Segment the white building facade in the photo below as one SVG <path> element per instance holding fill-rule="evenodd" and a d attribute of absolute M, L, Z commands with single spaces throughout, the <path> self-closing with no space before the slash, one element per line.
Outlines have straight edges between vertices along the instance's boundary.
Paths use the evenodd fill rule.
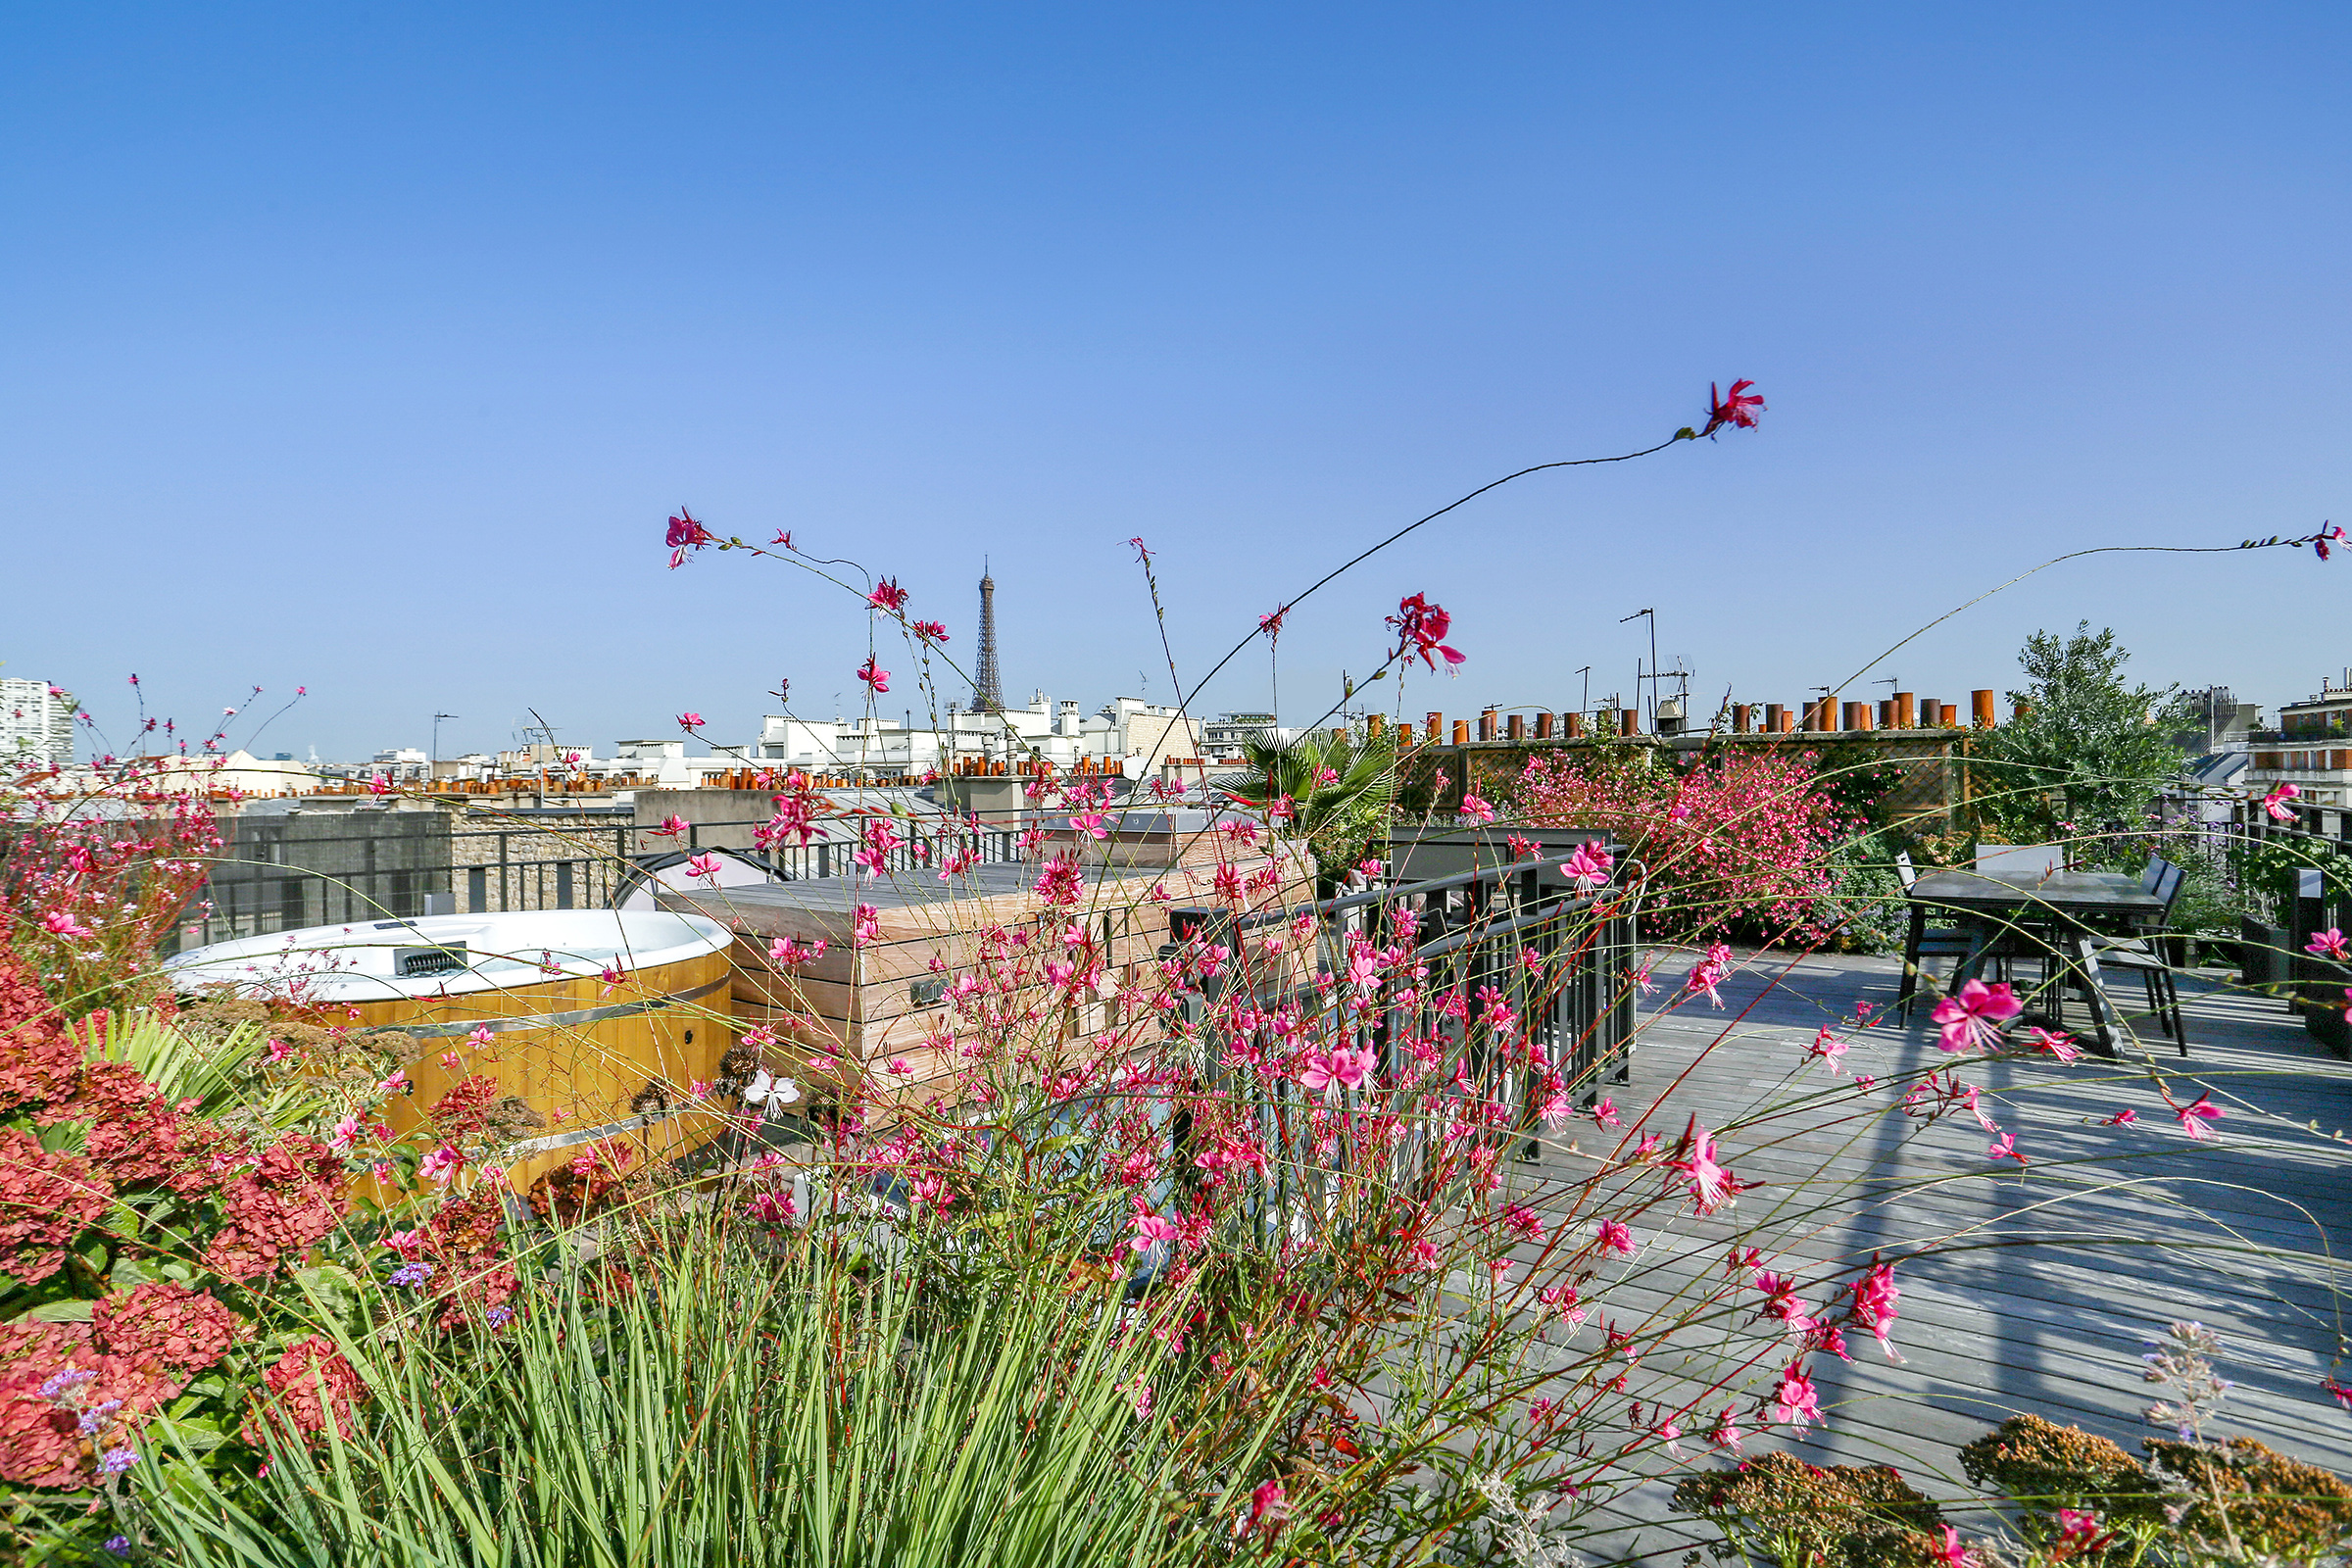
<path fill-rule="evenodd" d="M 0 764 L 69 766 L 74 751 L 74 720 L 77 708 L 72 695 L 43 681 L 10 678 L 0 680 Z"/>

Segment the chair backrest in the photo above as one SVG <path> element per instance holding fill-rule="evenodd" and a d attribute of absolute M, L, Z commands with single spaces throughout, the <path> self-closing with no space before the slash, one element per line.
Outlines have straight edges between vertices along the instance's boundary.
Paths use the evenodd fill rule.
<path fill-rule="evenodd" d="M 1894 858 L 1895 870 L 1902 887 L 1908 892 L 1914 885 L 1919 877 L 1908 850 L 1897 852 Z"/>
<path fill-rule="evenodd" d="M 2001 845 L 1984 845 L 1979 847 L 1974 867 L 1979 873 L 2012 885 L 2033 886 L 2062 869 L 2064 864 L 2064 847 L 2059 845 L 2009 846 Z"/>
<path fill-rule="evenodd" d="M 2157 895 L 2164 871 L 2170 863 L 2158 855 L 2151 855 L 2143 868 L 2140 880 L 2140 892 L 2150 895 Z"/>
<path fill-rule="evenodd" d="M 2150 892 L 2161 903 L 2164 918 L 2169 921 L 2172 908 L 2179 897 L 2184 882 L 2184 873 L 2180 867 L 2160 858 L 2156 860 L 2157 878 Z"/>

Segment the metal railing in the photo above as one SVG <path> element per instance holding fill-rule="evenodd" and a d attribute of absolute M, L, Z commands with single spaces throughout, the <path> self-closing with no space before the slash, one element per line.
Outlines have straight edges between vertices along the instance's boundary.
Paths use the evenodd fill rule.
<path fill-rule="evenodd" d="M 390 817 L 403 831 L 371 834 L 293 834 L 271 825 L 236 834 L 212 860 L 211 874 L 166 947 L 178 952 L 216 942 L 343 922 L 440 914 L 610 907 L 642 882 L 663 861 L 715 848 L 706 840 L 746 837 L 765 820 L 690 824 L 677 836 L 664 836 L 630 822 L 546 824 L 441 830 L 421 812 Z M 973 828 L 968 822 L 917 819 L 896 824 L 907 838 L 886 856 L 888 873 L 916 873 L 953 851 L 976 856 L 982 863 L 1018 858 L 1018 833 L 1006 828 Z M 851 819 L 827 819 L 828 837 L 766 849 L 725 848 L 722 853 L 757 865 L 776 882 L 847 875 L 858 844 L 850 834 Z"/>
<path fill-rule="evenodd" d="M 1164 959 L 1222 946 L 1238 955 L 1251 933 L 1311 912 L 1319 937 L 1313 977 L 1280 962 L 1250 986 L 1250 1010 L 1264 1015 L 1295 1007 L 1319 1050 L 1370 1049 L 1378 1085 L 1399 1084 L 1412 1066 L 1403 1043 L 1435 1036 L 1446 1041 L 1480 1096 L 1514 1108 L 1520 1153 L 1533 1154 L 1537 1085 L 1555 1070 L 1578 1104 L 1592 1104 L 1605 1083 L 1629 1081 L 1633 1034 L 1638 894 L 1624 887 L 1582 896 L 1564 883 L 1552 862 L 1531 859 L 1242 915 L 1209 906 L 1173 908 Z M 1316 1152 L 1309 1130 L 1311 1096 L 1288 1079 L 1241 1075 L 1223 1066 L 1224 1047 L 1263 1042 L 1205 1039 L 1209 1086 L 1249 1100 L 1262 1147 L 1276 1153 L 1261 1223 L 1270 1236 L 1309 1220 L 1342 1168 Z M 1402 953 L 1390 972 L 1409 974 L 1426 965 L 1411 1005 L 1346 1006 L 1348 960 L 1358 942 Z M 1382 1155 L 1389 1180 L 1418 1184 L 1445 1130 L 1432 1115 Z M 1203 1030 L 1237 983 L 1228 964 L 1185 996 L 1186 1023 Z M 1482 999 L 1468 1008 L 1509 1007 L 1518 1020 L 1511 1033 L 1518 1049 L 1499 1050 L 1497 1034 L 1440 1004 L 1447 995 Z M 1177 1171 L 1192 1171 L 1191 1129 L 1180 1125 L 1175 1133 Z"/>

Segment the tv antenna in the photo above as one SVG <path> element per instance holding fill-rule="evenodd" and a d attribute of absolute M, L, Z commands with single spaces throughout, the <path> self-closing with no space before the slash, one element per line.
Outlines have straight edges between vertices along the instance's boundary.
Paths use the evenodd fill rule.
<path fill-rule="evenodd" d="M 1621 618 L 1619 623 L 1623 624 L 1637 618 L 1647 617 L 1649 624 L 1650 648 L 1649 668 L 1654 672 L 1657 666 L 1655 615 L 1654 608 L 1645 608 Z M 1637 665 L 1637 703 L 1640 702 L 1642 677 L 1641 662 L 1638 657 Z M 1649 715 L 1653 732 L 1655 727 L 1655 694 L 1653 681 Z"/>
<path fill-rule="evenodd" d="M 438 727 L 443 720 L 454 719 L 463 716 L 452 713 L 437 712 L 432 715 L 432 745 L 431 758 L 433 761 L 438 761 Z"/>

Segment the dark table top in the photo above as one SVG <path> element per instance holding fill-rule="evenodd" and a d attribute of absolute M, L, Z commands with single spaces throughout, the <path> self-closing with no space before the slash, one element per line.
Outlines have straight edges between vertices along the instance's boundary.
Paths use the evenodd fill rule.
<path fill-rule="evenodd" d="M 2043 878 L 2007 878 L 1969 871 L 1939 871 L 1920 876 L 1908 892 L 1910 902 L 1954 909 L 2013 914 L 2041 908 L 2072 915 L 2152 918 L 2163 914 L 2163 902 L 2143 891 L 2138 878 L 2121 873 L 2062 872 Z"/>

